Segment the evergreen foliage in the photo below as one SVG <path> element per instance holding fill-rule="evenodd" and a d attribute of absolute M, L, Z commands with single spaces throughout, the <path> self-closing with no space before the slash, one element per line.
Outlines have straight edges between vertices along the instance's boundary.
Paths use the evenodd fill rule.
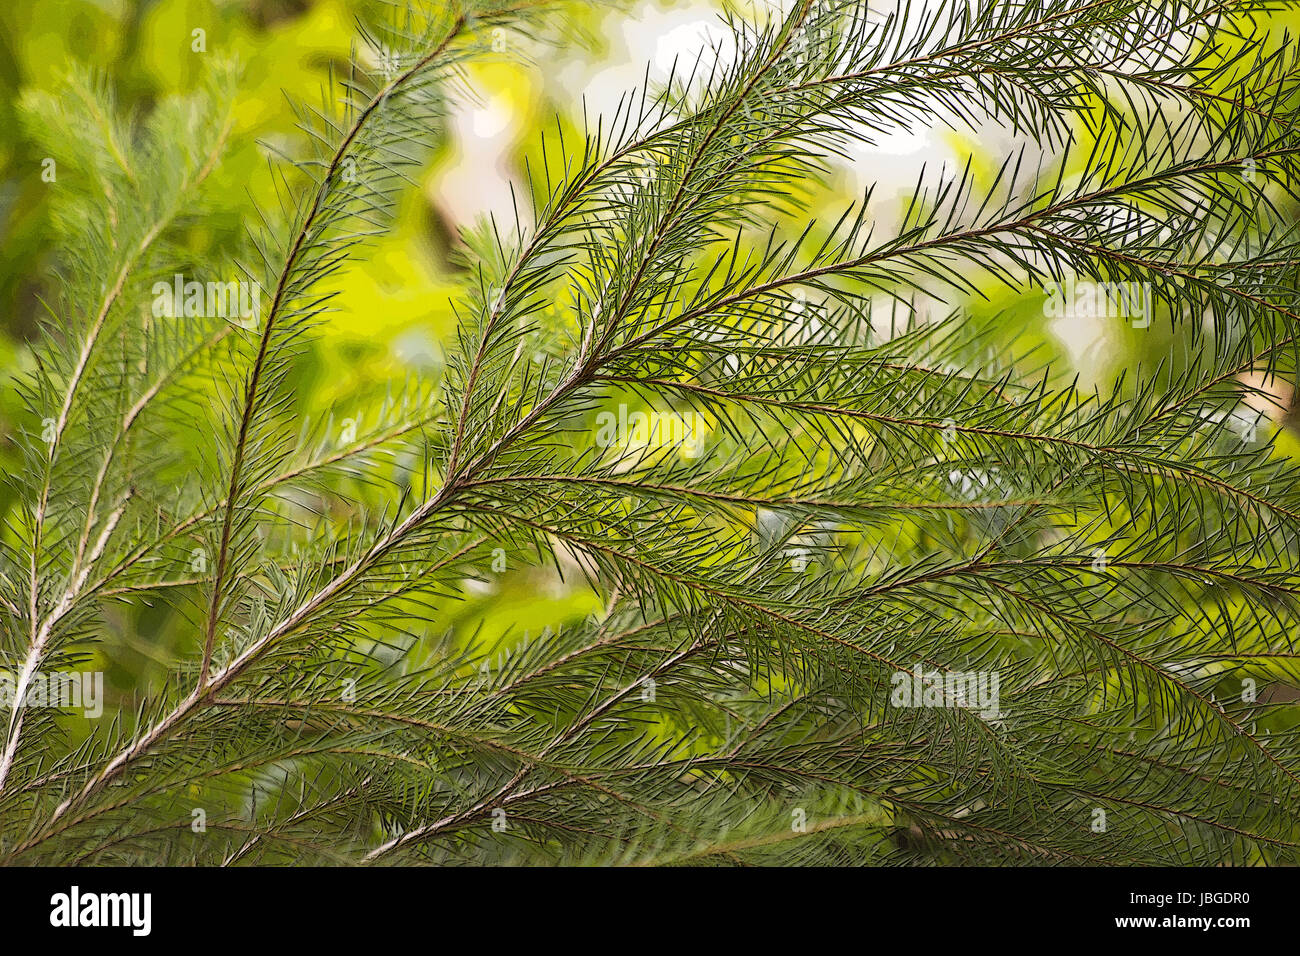
<path fill-rule="evenodd" d="M 196 264 L 177 237 L 204 222 L 204 190 L 226 147 L 234 70 L 213 70 L 206 90 L 127 119 L 100 78 L 73 75 L 65 94 L 23 104 L 31 126 L 89 187 L 60 189 L 60 287 L 24 397 L 28 414 L 19 506 L 0 538 L 0 659 L 23 693 L 40 674 L 82 667 L 122 606 L 169 608 L 186 637 L 166 684 L 140 687 L 133 708 L 81 723 L 48 708 L 14 707 L 0 721 L 0 860 L 12 863 L 1256 864 L 1298 862 L 1300 755 L 1294 709 L 1264 692 L 1298 680 L 1300 496 L 1296 465 L 1254 417 L 1271 381 L 1295 381 L 1297 363 L 1295 50 L 1255 0 L 905 3 L 883 14 L 859 2 L 802 0 L 761 26 L 735 15 L 726 47 L 623 99 L 618 113 L 546 137 L 512 223 L 490 222 L 464 240 L 467 285 L 457 338 L 439 382 L 379 383 L 385 414 L 339 445 L 326 410 L 298 407 L 294 375 L 301 348 L 332 308 L 325 281 L 365 250 L 436 139 L 468 58 L 489 55 L 498 28 L 564 44 L 564 4 L 477 0 L 401 8 L 360 35 L 352 71 L 298 114 L 315 152 L 277 162 L 282 207 L 249 210 L 248 244 Z M 1142 291 L 1151 333 L 1169 336 L 1168 358 L 1093 394 L 1021 355 L 988 353 L 986 288 L 1045 298 L 1069 282 Z M 997 157 L 994 171 L 922 169 L 901 222 L 878 217 L 870 192 L 830 223 L 805 214 L 831 155 L 901 127 L 977 124 L 1003 121 L 1032 148 Z M 546 563 L 600 595 L 601 614 L 506 648 L 422 628 L 424 610 L 451 602 L 498 561 Z M 247 320 L 150 307 L 175 274 L 252 283 L 261 304 Z M 995 679 L 997 706 L 900 706 L 898 692 L 920 670 Z"/>

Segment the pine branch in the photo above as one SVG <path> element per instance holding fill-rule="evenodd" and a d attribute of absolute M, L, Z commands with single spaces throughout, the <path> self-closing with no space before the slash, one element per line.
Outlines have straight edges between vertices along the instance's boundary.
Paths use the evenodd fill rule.
<path fill-rule="evenodd" d="M 33 441 L 12 534 L 0 546 L 0 613 L 26 689 L 38 668 L 79 659 L 121 609 L 155 608 L 180 639 L 150 650 L 170 673 L 159 688 L 138 688 L 109 721 L 73 738 L 48 714 L 14 707 L 0 774 L 0 856 L 12 862 L 841 864 L 846 863 L 1110 864 L 1294 862 L 1300 842 L 1300 746 L 1291 705 L 1244 693 L 1245 680 L 1293 687 L 1300 675 L 1289 639 L 1300 619 L 1300 469 L 1260 432 L 1276 384 L 1297 375 L 1295 53 L 1268 22 L 1269 3 L 1203 1 L 1168 9 L 1130 0 L 900 8 L 884 18 L 854 2 L 803 0 L 780 21 L 727 20 L 728 40 L 581 129 L 543 136 L 510 228 L 491 221 L 463 235 L 467 286 L 443 380 L 387 395 L 377 423 L 342 440 L 296 413 L 289 370 L 312 325 L 338 305 L 328 285 L 376 234 L 427 153 L 459 74 L 498 23 L 541 38 L 540 5 L 395 5 L 318 107 L 294 107 L 309 154 L 271 167 L 282 210 L 257 209 L 248 275 L 273 293 L 253 334 L 201 321 L 143 331 L 117 321 L 137 280 L 177 254 L 158 242 L 178 215 L 135 170 L 136 132 L 119 123 L 103 88 L 84 103 L 100 195 L 68 209 L 68 226 L 96 239 L 68 252 L 66 309 L 90 318 L 71 344 L 52 337 L 23 393 L 32 413 L 58 408 L 49 453 Z M 1175 346 L 1090 395 L 1006 329 L 1065 279 L 1146 290 L 1145 320 Z M 893 217 L 872 190 L 829 221 L 812 217 L 848 148 L 900 128 L 980 126 L 998 122 L 1023 142 L 989 169 L 922 170 Z M 545 574 L 589 598 L 595 614 L 558 621 L 539 638 L 474 628 L 474 591 L 513 584 L 534 593 Z M 919 672 L 996 676 L 994 701 L 899 704 L 895 691 Z M 197 394 L 219 396 L 194 448 L 178 442 Z M 210 545 L 214 565 L 177 569 L 189 540 Z M 210 832 L 190 840 L 186 815 L 194 801 L 208 809 Z M 202 182 L 217 160 L 187 166 Z"/>

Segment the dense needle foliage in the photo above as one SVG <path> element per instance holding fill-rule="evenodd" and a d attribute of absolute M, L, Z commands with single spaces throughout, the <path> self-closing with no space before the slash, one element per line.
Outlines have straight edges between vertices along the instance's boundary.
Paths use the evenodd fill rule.
<path fill-rule="evenodd" d="M 558 130 L 531 161 L 516 223 L 488 222 L 461 245 L 468 271 L 457 342 L 438 381 L 375 384 L 385 413 L 341 437 L 331 409 L 300 409 L 291 372 L 304 342 L 332 311 L 322 283 L 365 249 L 464 90 L 460 68 L 505 29 L 563 45 L 565 4 L 478 0 L 402 8 L 360 32 L 353 70 L 299 116 L 317 149 L 279 161 L 281 208 L 248 209 L 247 244 L 194 263 L 176 237 L 203 224 L 205 184 L 223 159 L 235 72 L 213 67 L 204 93 L 125 118 L 103 80 L 73 77 L 66 94 L 24 103 L 29 123 L 82 182 L 60 190 L 60 281 L 35 373 L 23 384 L 25 462 L 0 547 L 0 653 L 20 692 L 40 674 L 84 667 L 122 604 L 168 609 L 186 651 L 163 686 L 141 686 L 133 707 L 81 722 L 50 708 L 14 707 L 0 721 L 0 860 L 13 863 L 937 863 L 1099 864 L 1296 862 L 1300 838 L 1300 741 L 1289 696 L 1300 624 L 1300 484 L 1262 409 L 1297 370 L 1295 53 L 1262 2 L 1025 0 L 898 5 L 802 0 L 764 22 L 728 19 L 730 42 L 627 96 L 577 138 Z M 1117 283 L 1149 296 L 1149 333 L 1168 337 L 1168 357 L 1092 394 L 1017 355 L 990 353 L 982 288 L 1047 299 L 1057 284 Z M 832 222 L 807 215 L 809 195 L 837 151 L 896 129 L 994 121 L 1033 147 L 997 157 L 993 170 L 921 168 L 901 217 L 880 216 L 870 192 Z M 492 636 L 430 633 L 422 617 L 506 565 L 547 564 L 599 595 L 601 614 L 496 647 Z M 249 320 L 155 312 L 156 285 L 177 275 L 255 283 L 261 305 Z M 998 707 L 896 705 L 897 677 L 917 670 L 996 675 Z M 653 438 L 688 422 L 690 448 Z"/>

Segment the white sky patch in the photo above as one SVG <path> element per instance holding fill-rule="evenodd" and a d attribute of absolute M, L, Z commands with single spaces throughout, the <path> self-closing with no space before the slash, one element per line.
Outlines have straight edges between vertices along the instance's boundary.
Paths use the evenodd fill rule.
<path fill-rule="evenodd" d="M 448 121 L 458 155 L 452 164 L 433 183 L 435 203 L 455 228 L 466 226 L 482 215 L 491 214 L 501 223 L 513 223 L 515 214 L 511 191 L 512 183 L 518 195 L 524 194 L 507 164 L 509 151 L 518 135 L 518 117 L 506 95 L 499 95 L 481 103 L 471 104 L 453 112 Z"/>
<path fill-rule="evenodd" d="M 679 75 L 698 61 L 706 67 L 716 62 L 725 66 L 733 62 L 736 54 L 734 35 L 716 20 L 700 18 L 669 28 L 655 41 L 652 62 L 652 78 L 665 81 L 676 65 Z M 629 36 L 629 48 L 635 43 L 631 35 L 638 31 L 636 22 L 624 25 L 624 33 Z"/>
<path fill-rule="evenodd" d="M 831 164 L 845 174 L 850 195 L 861 196 L 873 183 L 876 187 L 876 201 L 906 198 L 916 183 L 922 166 L 936 174 L 946 164 L 950 169 L 957 158 L 932 129 L 921 127 L 911 130 L 896 128 L 880 133 L 861 127 L 845 147 L 846 158 L 832 157 Z"/>
<path fill-rule="evenodd" d="M 394 356 L 406 366 L 424 369 L 436 368 L 442 363 L 443 357 L 437 341 L 427 329 L 417 327 L 407 330 L 395 339 L 392 344 Z"/>
<path fill-rule="evenodd" d="M 479 139 L 496 139 L 511 125 L 512 113 L 507 102 L 502 98 L 493 98 L 487 105 L 473 110 L 470 116 L 470 125 L 474 136 Z"/>
<path fill-rule="evenodd" d="M 1093 316 L 1084 314 L 1063 316 L 1052 319 L 1048 325 L 1048 331 L 1059 341 L 1066 351 L 1071 364 L 1080 374 L 1084 382 L 1100 382 L 1109 372 L 1115 356 L 1121 354 L 1122 343 L 1115 336 L 1114 320 L 1099 315 Z"/>
<path fill-rule="evenodd" d="M 676 65 L 678 78 L 688 75 L 699 59 L 698 77 L 707 77 L 710 65 L 716 61 L 727 65 L 737 56 L 734 38 L 729 28 L 720 20 L 718 7 L 706 0 L 695 2 L 666 10 L 653 3 L 639 4 L 631 17 L 614 10 L 606 17 L 601 28 L 609 44 L 608 54 L 598 63 L 573 63 L 558 75 L 559 84 L 568 95 L 584 98 L 588 115 L 612 116 L 623 94 L 643 86 L 648 64 L 651 86 L 665 83 Z"/>

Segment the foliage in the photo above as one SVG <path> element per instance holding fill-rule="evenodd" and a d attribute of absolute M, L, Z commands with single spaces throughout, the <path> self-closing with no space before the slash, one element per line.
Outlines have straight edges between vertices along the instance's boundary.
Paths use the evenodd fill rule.
<path fill-rule="evenodd" d="M 177 235 L 198 227 L 229 136 L 233 72 L 214 68 L 200 89 L 129 122 L 93 75 L 23 105 L 31 130 L 91 187 L 60 191 L 61 290 L 24 395 L 27 441 L 0 561 L 0 649 L 22 692 L 38 674 L 90 665 L 122 611 L 176 615 L 169 675 L 99 722 L 26 706 L 10 710 L 0 764 L 0 857 L 14 863 L 550 862 L 689 863 L 1294 863 L 1300 757 L 1293 707 L 1247 689 L 1296 681 L 1297 469 L 1245 415 L 1296 373 L 1294 49 L 1272 32 L 1265 2 L 908 4 L 883 17 L 857 2 L 799 0 L 782 19 L 728 18 L 731 42 L 578 131 L 557 127 L 531 159 L 516 223 L 489 222 L 463 239 L 468 282 L 454 350 L 439 381 L 376 382 L 384 414 L 338 434 L 339 409 L 306 413 L 294 401 L 300 354 L 335 303 L 331 280 L 384 230 L 405 179 L 425 160 L 469 64 L 502 28 L 565 43 L 564 4 L 480 2 L 395 9 L 371 28 L 320 105 L 296 107 L 314 149 L 276 166 L 280 205 L 252 210 L 248 237 L 194 259 Z M 1012 352 L 973 362 L 993 341 L 978 299 L 989 284 L 1037 300 L 1069 280 L 1142 289 L 1154 307 L 1127 311 L 1173 333 L 1167 357 L 1092 395 Z M 1013 151 L 983 181 L 974 169 L 923 170 L 898 222 L 876 216 L 871 193 L 828 222 L 806 215 L 830 156 L 898 127 L 992 120 L 1055 152 L 1047 165 Z M 424 627 L 475 583 L 530 562 L 585 581 L 597 603 L 587 618 L 518 641 Z M 156 313 L 157 286 L 176 274 L 254 283 L 262 306 L 252 321 Z M 997 708 L 896 706 L 894 688 L 916 668 L 997 675 Z M 924 300 L 948 304 L 949 318 L 924 321 Z"/>

